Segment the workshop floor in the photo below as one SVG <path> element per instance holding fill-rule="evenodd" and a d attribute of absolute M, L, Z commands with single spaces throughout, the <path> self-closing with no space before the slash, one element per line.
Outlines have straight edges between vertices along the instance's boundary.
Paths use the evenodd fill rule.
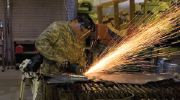
<path fill-rule="evenodd" d="M 8 69 L 4 71 L 6 72 L 3 72 L 1 71 L 2 67 L 0 67 L 0 100 L 19 100 L 20 91 L 21 81 L 21 72 L 17 70 L 13 69 Z M 30 87 L 28 84 L 28 81 L 27 84 L 25 88 L 24 99 L 22 100 L 32 100 L 32 95 Z"/>

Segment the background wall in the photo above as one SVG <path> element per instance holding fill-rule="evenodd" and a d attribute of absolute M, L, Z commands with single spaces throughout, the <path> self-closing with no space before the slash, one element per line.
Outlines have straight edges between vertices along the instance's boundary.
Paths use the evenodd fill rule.
<path fill-rule="evenodd" d="M 0 0 L 0 20 L 2 20 L 4 25 L 4 1 L 5 0 Z"/>
<path fill-rule="evenodd" d="M 52 23 L 56 21 L 68 20 L 67 19 L 67 10 L 65 9 L 64 0 L 11 0 L 11 9 L 12 27 L 12 36 L 13 40 L 36 40 L 40 33 L 44 30 Z"/>

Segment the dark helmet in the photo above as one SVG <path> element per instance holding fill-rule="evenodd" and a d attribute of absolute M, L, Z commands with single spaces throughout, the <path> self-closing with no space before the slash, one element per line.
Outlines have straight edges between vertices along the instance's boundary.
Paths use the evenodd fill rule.
<path fill-rule="evenodd" d="M 81 23 L 82 26 L 89 30 L 90 30 L 95 26 L 93 21 L 90 16 L 89 18 L 89 15 L 78 15 L 76 19 L 77 19 L 79 23 Z"/>

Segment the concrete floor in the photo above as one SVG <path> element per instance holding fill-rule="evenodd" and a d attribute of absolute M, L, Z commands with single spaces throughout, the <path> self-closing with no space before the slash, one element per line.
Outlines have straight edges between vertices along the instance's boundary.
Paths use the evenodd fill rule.
<path fill-rule="evenodd" d="M 20 93 L 21 79 L 21 75 L 22 75 L 21 71 L 20 71 L 13 69 L 8 69 L 4 71 L 6 72 L 3 72 L 1 71 L 2 67 L 0 67 L 0 100 L 19 100 Z M 27 83 L 25 88 L 24 99 L 22 100 L 32 100 L 32 93 L 29 85 L 27 81 L 26 83 Z"/>

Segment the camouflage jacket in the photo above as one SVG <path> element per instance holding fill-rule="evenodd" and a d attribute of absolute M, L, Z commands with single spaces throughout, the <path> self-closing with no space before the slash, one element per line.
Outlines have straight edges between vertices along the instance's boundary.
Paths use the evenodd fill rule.
<path fill-rule="evenodd" d="M 83 66 L 85 66 L 84 48 L 85 44 L 85 40 L 80 40 L 76 39 L 74 34 L 72 33 L 71 29 L 70 22 L 64 22 L 58 21 L 60 22 L 55 22 L 51 24 L 48 28 L 41 33 L 37 40 L 35 45 L 38 52 L 43 55 L 46 59 L 46 62 L 44 62 L 46 66 L 42 66 L 45 67 L 49 67 L 53 66 L 58 67 L 65 61 L 69 61 L 71 63 L 78 63 Z M 46 70 L 45 72 L 47 72 Z"/>

